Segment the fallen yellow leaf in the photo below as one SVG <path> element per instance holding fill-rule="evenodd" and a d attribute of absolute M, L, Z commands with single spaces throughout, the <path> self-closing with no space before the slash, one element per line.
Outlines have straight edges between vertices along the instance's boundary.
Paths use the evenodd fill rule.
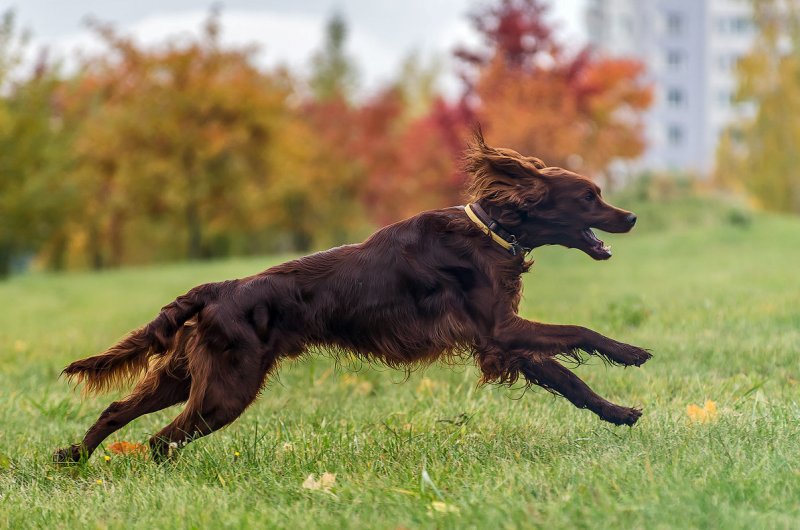
<path fill-rule="evenodd" d="M 360 395 L 367 395 L 372 392 L 373 386 L 371 382 L 361 379 L 357 376 L 352 374 L 345 374 L 341 380 L 342 384 L 347 387 L 352 387 L 354 392 Z"/>
<path fill-rule="evenodd" d="M 108 447 L 109 451 L 116 454 L 148 454 L 149 452 L 148 448 L 144 445 L 139 443 L 133 443 L 125 441 L 113 442 Z"/>
<path fill-rule="evenodd" d="M 417 387 L 417 392 L 433 392 L 440 384 L 440 383 L 424 376 L 420 381 Z"/>
<path fill-rule="evenodd" d="M 717 410 L 716 403 L 711 400 L 707 400 L 703 406 L 703 407 L 693 404 L 687 405 L 687 415 L 692 422 L 701 423 L 707 423 L 717 418 Z"/>
<path fill-rule="evenodd" d="M 304 481 L 301 486 L 305 489 L 316 490 L 329 492 L 335 484 L 336 478 L 336 474 L 327 472 L 324 472 L 321 476 L 319 480 L 317 480 L 315 474 L 310 474 Z"/>
<path fill-rule="evenodd" d="M 408 490 L 400 488 L 390 488 L 390 490 L 399 493 L 406 495 L 414 496 L 418 495 L 415 492 Z"/>
<path fill-rule="evenodd" d="M 440 501 L 431 501 L 431 510 L 442 513 L 458 513 L 460 509 L 456 506 L 450 505 Z"/>

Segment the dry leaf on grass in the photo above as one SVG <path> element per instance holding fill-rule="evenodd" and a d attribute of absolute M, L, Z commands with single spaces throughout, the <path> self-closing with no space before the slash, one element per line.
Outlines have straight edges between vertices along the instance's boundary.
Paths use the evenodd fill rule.
<path fill-rule="evenodd" d="M 149 449 L 145 445 L 138 443 L 133 443 L 125 441 L 120 441 L 112 443 L 108 446 L 108 450 L 114 454 L 131 455 L 146 455 L 149 453 Z"/>
<path fill-rule="evenodd" d="M 351 387 L 355 393 L 365 396 L 371 393 L 373 389 L 373 384 L 370 382 L 359 378 L 357 375 L 347 374 L 340 380 L 345 387 Z"/>
<path fill-rule="evenodd" d="M 432 393 L 441 386 L 441 383 L 426 377 L 423 377 L 420 381 L 417 387 L 417 392 L 421 393 L 425 392 Z"/>
<path fill-rule="evenodd" d="M 433 512 L 446 513 L 458 513 L 460 509 L 456 506 L 452 505 L 439 501 L 432 501 L 430 507 L 429 514 L 433 514 Z"/>
<path fill-rule="evenodd" d="M 717 410 L 716 403 L 711 400 L 707 400 L 702 408 L 694 404 L 687 405 L 687 414 L 690 420 L 691 421 L 697 423 L 707 423 L 717 418 Z"/>
<path fill-rule="evenodd" d="M 331 488 L 335 485 L 336 478 L 336 474 L 327 472 L 324 472 L 321 476 L 319 480 L 317 480 L 315 474 L 310 474 L 302 484 L 303 489 L 317 490 L 326 492 L 330 492 Z"/>

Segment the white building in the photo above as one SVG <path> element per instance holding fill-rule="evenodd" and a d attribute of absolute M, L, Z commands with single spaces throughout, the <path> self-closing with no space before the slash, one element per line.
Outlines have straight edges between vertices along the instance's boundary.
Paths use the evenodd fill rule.
<path fill-rule="evenodd" d="M 608 55 L 634 57 L 644 62 L 655 90 L 653 105 L 646 118 L 648 149 L 640 161 L 640 167 L 655 170 L 685 170 L 707 175 L 713 167 L 719 136 L 724 127 L 744 109 L 733 104 L 732 99 L 736 87 L 735 70 L 738 59 L 748 51 L 753 34 L 749 0 L 588 0 L 587 21 L 590 42 Z"/>

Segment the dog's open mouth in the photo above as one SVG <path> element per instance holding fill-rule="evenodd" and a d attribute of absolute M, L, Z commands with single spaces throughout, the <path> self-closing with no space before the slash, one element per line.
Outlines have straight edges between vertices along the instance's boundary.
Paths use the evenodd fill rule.
<path fill-rule="evenodd" d="M 588 245 L 586 252 L 595 259 L 602 260 L 610 258 L 612 256 L 611 247 L 607 245 L 595 235 L 591 228 L 582 230 L 581 235 L 583 239 Z"/>

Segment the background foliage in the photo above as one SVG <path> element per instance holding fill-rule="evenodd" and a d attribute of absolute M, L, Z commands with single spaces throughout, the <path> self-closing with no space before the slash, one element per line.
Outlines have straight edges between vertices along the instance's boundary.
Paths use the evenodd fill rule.
<path fill-rule="evenodd" d="M 103 53 L 83 58 L 77 71 L 66 73 L 43 57 L 31 73 L 9 79 L 25 41 L 6 12 L 0 31 L 0 194 L 0 275 L 32 258 L 41 266 L 52 268 L 99 268 L 134 263 L 318 248 L 357 240 L 374 228 L 427 209 L 462 203 L 460 156 L 471 127 L 480 120 L 491 140 L 580 172 L 601 175 L 614 159 L 636 157 L 644 147 L 639 117 L 651 100 L 640 63 L 597 57 L 588 49 L 567 53 L 545 21 L 545 4 L 540 0 L 499 0 L 476 9 L 468 18 L 484 40 L 477 49 L 456 49 L 463 80 L 460 93 L 446 98 L 435 89 L 439 67 L 411 54 L 394 81 L 371 93 L 359 91 L 357 67 L 345 51 L 347 24 L 338 14 L 327 23 L 325 45 L 311 58 L 311 73 L 305 77 L 283 69 L 257 67 L 254 48 L 228 48 L 221 43 L 218 12 L 212 10 L 198 39 L 168 41 L 157 47 L 144 47 L 103 22 L 89 22 L 106 47 Z"/>
<path fill-rule="evenodd" d="M 719 181 L 751 195 L 763 206 L 778 211 L 800 213 L 800 157 L 797 152 L 800 138 L 800 3 L 795 0 L 753 0 L 753 21 L 757 29 L 755 41 L 750 52 L 739 61 L 737 74 L 739 82 L 736 100 L 743 105 L 744 112 L 723 137 L 719 148 L 717 175 Z"/>

